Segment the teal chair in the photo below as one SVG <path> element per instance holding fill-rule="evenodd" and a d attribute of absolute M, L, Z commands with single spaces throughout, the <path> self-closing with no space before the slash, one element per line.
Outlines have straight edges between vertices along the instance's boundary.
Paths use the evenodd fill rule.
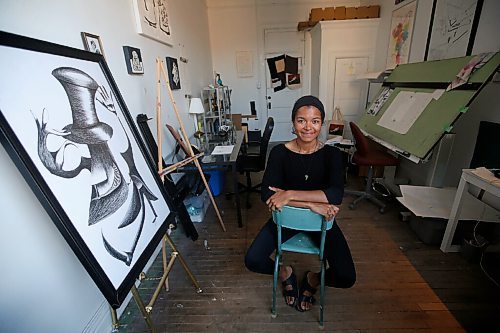
<path fill-rule="evenodd" d="M 277 248 L 276 252 L 273 285 L 272 316 L 275 319 L 277 315 L 276 306 L 276 296 L 278 281 L 278 273 L 282 258 L 283 251 L 300 253 L 318 255 L 321 265 L 320 303 L 320 316 L 319 320 L 320 328 L 323 328 L 324 291 L 325 271 L 325 263 L 323 259 L 324 245 L 325 241 L 326 231 L 332 228 L 335 219 L 327 222 L 323 216 L 308 209 L 288 206 L 284 206 L 280 211 L 272 211 L 273 219 L 277 226 Z M 319 248 L 316 244 L 306 233 L 299 233 L 285 242 L 282 242 L 282 227 L 303 231 L 314 231 L 321 232 L 321 240 Z"/>

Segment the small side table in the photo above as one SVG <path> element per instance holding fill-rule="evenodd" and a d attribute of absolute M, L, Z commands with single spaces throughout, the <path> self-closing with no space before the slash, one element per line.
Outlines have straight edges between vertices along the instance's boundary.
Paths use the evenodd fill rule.
<path fill-rule="evenodd" d="M 474 172 L 476 170 L 470 169 L 463 169 L 460 181 L 454 200 L 451 211 L 440 248 L 444 252 L 458 252 L 461 246 L 457 245 L 452 245 L 453 236 L 454 236 L 460 215 L 465 192 L 467 191 L 471 185 L 474 185 L 486 192 L 490 193 L 496 197 L 500 198 L 500 183 L 494 182 L 483 177 Z"/>

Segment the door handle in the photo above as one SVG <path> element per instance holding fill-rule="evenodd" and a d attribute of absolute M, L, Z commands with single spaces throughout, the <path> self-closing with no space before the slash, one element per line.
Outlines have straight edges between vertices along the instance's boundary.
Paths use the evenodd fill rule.
<path fill-rule="evenodd" d="M 271 108 L 271 102 L 268 102 L 268 110 L 272 109 Z"/>

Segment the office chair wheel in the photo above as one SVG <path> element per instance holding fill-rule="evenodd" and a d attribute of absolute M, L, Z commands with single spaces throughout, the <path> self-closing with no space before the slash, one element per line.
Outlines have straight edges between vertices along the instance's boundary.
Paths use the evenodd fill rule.
<path fill-rule="evenodd" d="M 271 316 L 274 320 L 277 316 L 277 314 L 271 314 Z"/>
<path fill-rule="evenodd" d="M 380 214 L 384 214 L 386 211 L 386 207 L 383 207 L 379 209 Z"/>
<path fill-rule="evenodd" d="M 355 205 L 352 203 L 350 204 L 349 205 L 349 209 L 354 210 L 355 209 Z"/>

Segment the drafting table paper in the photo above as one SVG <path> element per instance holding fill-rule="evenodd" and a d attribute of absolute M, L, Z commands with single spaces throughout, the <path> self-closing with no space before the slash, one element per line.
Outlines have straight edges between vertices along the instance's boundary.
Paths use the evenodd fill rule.
<path fill-rule="evenodd" d="M 420 186 L 400 185 L 402 196 L 397 198 L 400 202 L 417 216 L 448 219 L 449 218 L 457 188 L 439 188 Z M 460 220 L 477 220 L 493 222 L 500 221 L 500 213 L 486 204 L 477 199 L 465 191 L 463 205 L 460 216 Z"/>
<path fill-rule="evenodd" d="M 235 145 L 226 145 L 224 146 L 216 146 L 212 152 L 211 156 L 212 155 L 227 155 L 232 153 L 234 146 Z"/>
<path fill-rule="evenodd" d="M 425 109 L 433 97 L 433 94 L 429 93 L 401 91 L 394 99 L 377 123 L 378 125 L 386 128 L 401 134 L 406 134 L 411 127 Z"/>

